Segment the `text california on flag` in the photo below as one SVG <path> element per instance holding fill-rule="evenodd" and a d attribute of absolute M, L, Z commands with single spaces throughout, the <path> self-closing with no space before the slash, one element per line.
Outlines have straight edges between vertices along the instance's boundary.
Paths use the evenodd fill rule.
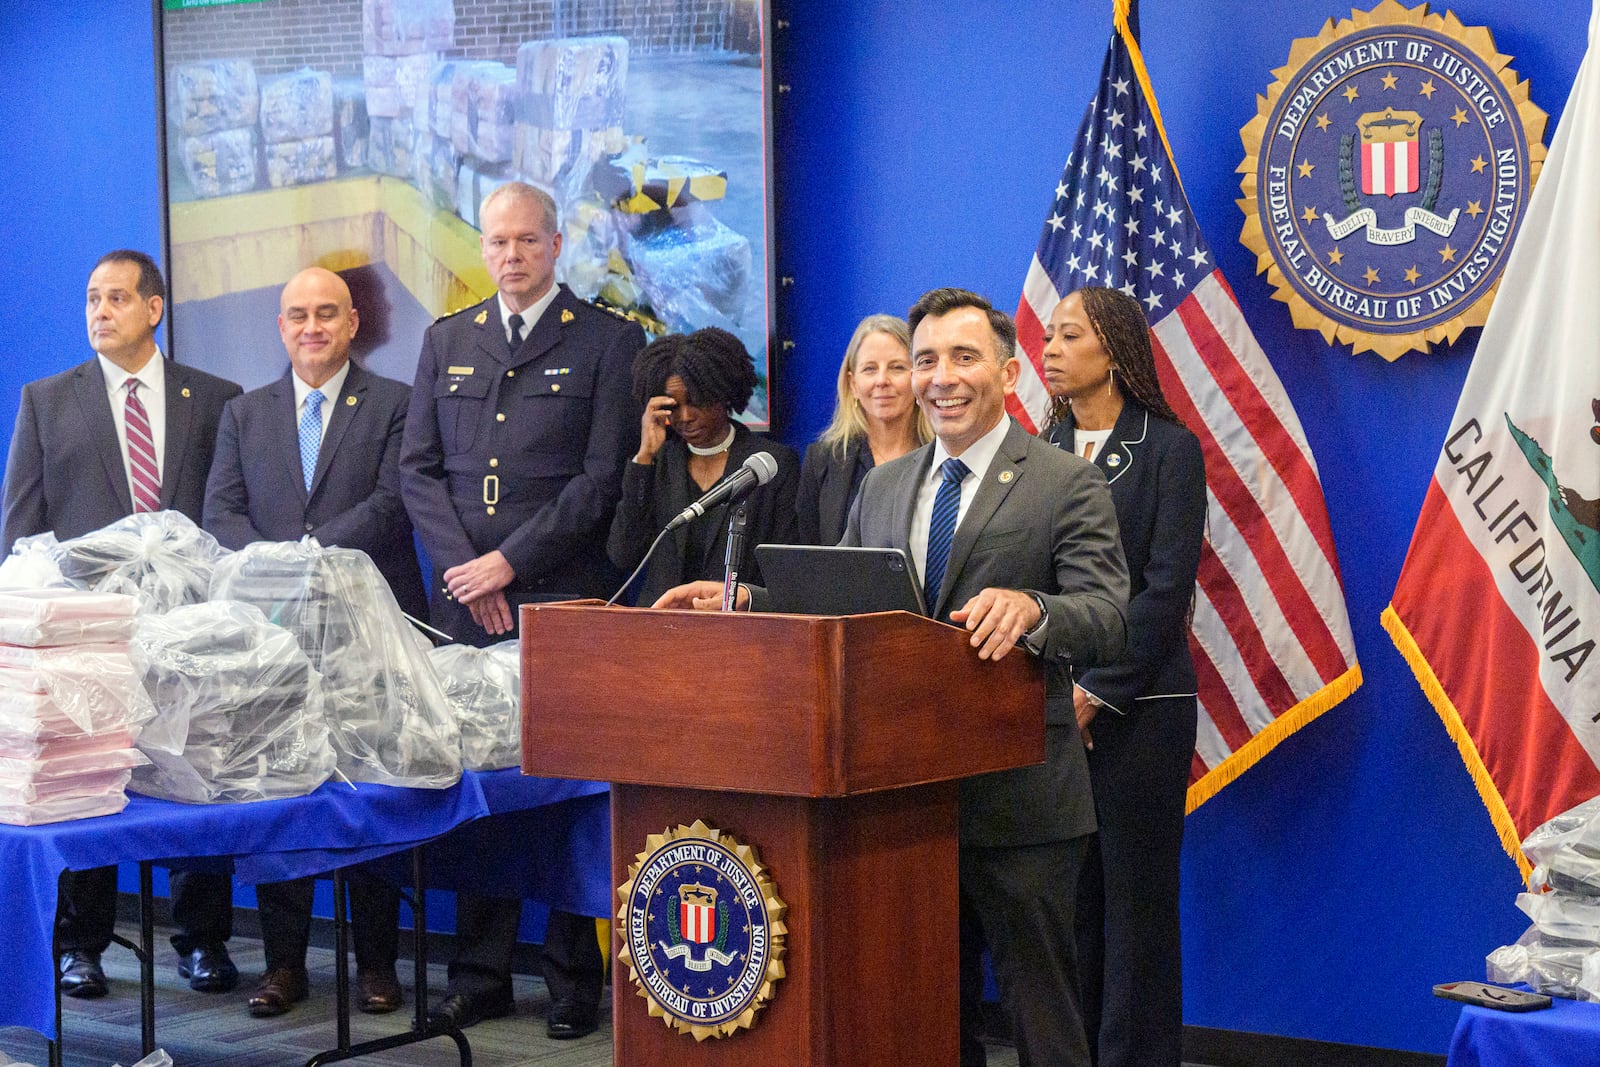
<path fill-rule="evenodd" d="M 1600 613 L 1600 330 L 1594 299 L 1600 280 L 1600 200 L 1594 193 L 1600 178 L 1600 72 L 1595 71 L 1598 17 L 1592 15 L 1587 50 L 1508 263 L 1447 432 L 1399 581 L 1383 620 L 1460 749 L 1506 849 L 1528 873 L 1519 841 L 1546 820 L 1600 793 L 1600 658 L 1595 655 Z"/>
<path fill-rule="evenodd" d="M 1016 315 L 1023 370 L 1009 410 L 1031 430 L 1043 426 L 1050 405 L 1042 374 L 1043 325 L 1062 295 L 1089 284 L 1119 288 L 1145 304 L 1162 391 L 1177 414 L 1202 443 L 1208 485 L 1207 543 L 1202 551 L 1190 640 L 1199 686 L 1200 718 L 1188 803 L 1191 811 L 1292 732 L 1354 691 L 1361 680 L 1319 474 L 1293 406 L 1247 324 L 1196 223 L 1175 171 L 1144 66 L 1126 23 L 1126 0 L 1119 0 L 1099 88 L 1085 115 L 1054 194 Z"/>

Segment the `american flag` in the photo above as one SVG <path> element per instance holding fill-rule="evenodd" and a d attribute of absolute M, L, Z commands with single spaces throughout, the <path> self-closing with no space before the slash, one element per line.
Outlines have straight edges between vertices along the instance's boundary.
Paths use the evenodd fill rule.
<path fill-rule="evenodd" d="M 1208 533 L 1199 571 L 1190 644 L 1199 680 L 1200 722 L 1187 805 L 1191 811 L 1292 732 L 1354 691 L 1361 682 L 1331 531 L 1315 461 L 1289 399 L 1247 324 L 1196 223 L 1176 173 L 1142 59 L 1119 4 L 1097 94 L 1087 110 L 1050 205 L 1016 316 L 1024 369 L 1010 411 L 1031 430 L 1044 426 L 1049 401 L 1042 374 L 1043 325 L 1061 296 L 1085 285 L 1111 286 L 1136 297 L 1146 308 L 1162 390 L 1173 409 L 1202 443 L 1208 482 Z"/>

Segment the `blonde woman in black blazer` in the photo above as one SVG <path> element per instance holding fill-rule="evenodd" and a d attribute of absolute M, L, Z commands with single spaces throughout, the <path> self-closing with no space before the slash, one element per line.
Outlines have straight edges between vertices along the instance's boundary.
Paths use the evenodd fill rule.
<path fill-rule="evenodd" d="M 796 502 L 801 544 L 837 545 L 844 532 L 849 510 L 866 471 L 918 448 L 933 437 L 926 417 L 915 402 L 911 386 L 910 339 L 905 321 L 895 316 L 882 314 L 867 316 L 857 326 L 848 345 L 838 374 L 837 401 L 832 423 L 805 452 Z"/>
<path fill-rule="evenodd" d="M 1086 746 L 1099 831 L 1080 879 L 1076 915 L 1085 1025 L 1098 1067 L 1177 1067 L 1181 1059 L 1182 996 L 1179 915 L 1179 864 L 1187 786 L 1196 735 L 1196 679 L 1188 644 L 1188 626 L 1204 532 L 1207 501 L 1202 451 L 1195 435 L 1181 425 L 1160 391 L 1145 318 L 1137 300 L 1111 288 L 1085 288 L 1062 299 L 1047 325 L 1043 368 L 1056 409 L 1046 439 L 1095 463 L 1109 484 L 1130 579 L 1126 651 L 1119 660 L 1079 675 L 1073 701 Z"/>

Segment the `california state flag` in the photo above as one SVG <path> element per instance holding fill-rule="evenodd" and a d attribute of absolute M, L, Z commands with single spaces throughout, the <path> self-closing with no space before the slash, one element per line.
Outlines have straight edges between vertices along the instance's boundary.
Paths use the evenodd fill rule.
<path fill-rule="evenodd" d="M 1600 104 L 1600 72 L 1595 71 L 1597 22 L 1592 15 L 1587 52 L 1517 237 L 1448 432 L 1384 624 L 1456 741 L 1509 853 L 1528 871 L 1519 846 L 1524 835 L 1550 817 L 1600 792 L 1600 525 Z"/>

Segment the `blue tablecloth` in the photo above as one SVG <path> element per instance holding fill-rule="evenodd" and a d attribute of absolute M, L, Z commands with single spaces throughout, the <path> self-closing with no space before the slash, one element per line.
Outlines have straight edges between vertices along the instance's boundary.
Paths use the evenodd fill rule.
<path fill-rule="evenodd" d="M 1453 1034 L 1448 1055 L 1448 1067 L 1600 1067 L 1600 1004 L 1557 999 L 1550 1009 L 1524 1013 L 1512 1013 L 1471 1006 L 1464 1007 Z"/>
<path fill-rule="evenodd" d="M 6 903 L 5 936 L 11 972 L 0 986 L 0 1025 L 22 1025 L 54 1037 L 52 934 L 60 872 L 119 863 L 197 857 L 233 857 L 238 881 L 247 884 L 320 873 L 355 862 L 402 851 L 499 810 L 587 804 L 587 809 L 544 819 L 550 827 L 568 826 L 584 838 L 580 843 L 509 837 L 494 842 L 491 852 L 479 852 L 476 865 L 501 854 L 518 859 L 525 850 L 576 861 L 573 869 L 596 868 L 609 882 L 609 826 L 603 784 L 527 778 L 512 770 L 480 774 L 469 772 L 460 783 L 445 790 L 402 789 L 361 783 L 355 788 L 331 781 L 306 797 L 235 805 L 188 805 L 136 796 L 120 814 L 36 827 L 0 826 L 0 899 Z M 576 880 L 593 891 L 594 871 Z M 574 901 L 562 897 L 548 902 L 572 908 Z"/>

